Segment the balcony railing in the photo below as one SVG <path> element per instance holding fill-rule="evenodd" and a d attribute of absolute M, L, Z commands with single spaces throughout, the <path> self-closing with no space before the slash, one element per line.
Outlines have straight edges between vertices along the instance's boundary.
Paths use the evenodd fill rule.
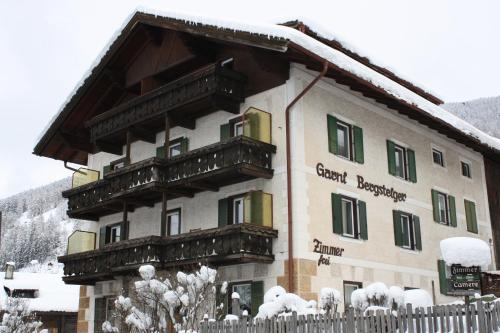
<path fill-rule="evenodd" d="M 153 236 L 123 241 L 108 245 L 101 249 L 58 257 L 60 263 L 64 263 L 64 275 L 63 279 L 66 283 L 81 284 L 93 284 L 97 281 L 112 279 L 114 275 L 130 274 L 136 272 L 137 268 L 144 264 L 151 264 L 160 269 L 167 269 L 171 267 L 189 266 L 200 262 L 214 266 L 253 262 L 269 263 L 273 261 L 272 244 L 273 238 L 277 238 L 277 231 L 271 228 L 244 223 L 245 224 L 229 225 L 224 227 L 197 231 L 168 237 Z"/>
<path fill-rule="evenodd" d="M 244 75 L 224 67 L 217 63 L 200 69 L 166 85 L 105 112 L 91 119 L 86 125 L 90 131 L 90 137 L 92 142 L 102 139 L 111 139 L 124 138 L 120 133 L 133 126 L 139 125 L 154 130 L 162 130 L 155 127 L 161 123 L 167 111 L 174 121 L 180 122 L 191 119 L 192 120 L 211 111 L 220 110 L 220 109 L 235 113 L 239 112 L 239 105 L 244 99 L 244 86 L 246 79 Z"/>
<path fill-rule="evenodd" d="M 166 192 L 168 199 L 184 196 L 192 196 L 196 193 L 205 190 L 217 190 L 219 187 L 255 178 L 271 178 L 273 174 L 272 164 L 272 154 L 277 150 L 275 146 L 245 137 L 240 136 L 185 153 L 169 159 L 163 159 L 154 157 L 105 174 L 104 179 L 63 192 L 63 196 L 68 199 L 68 216 L 76 218 L 96 219 L 100 216 L 121 209 L 123 200 L 134 206 L 146 205 L 159 201 L 162 192 Z"/>

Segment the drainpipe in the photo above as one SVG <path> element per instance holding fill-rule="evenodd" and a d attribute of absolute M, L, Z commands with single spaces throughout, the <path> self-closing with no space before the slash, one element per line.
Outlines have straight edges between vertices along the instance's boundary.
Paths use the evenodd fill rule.
<path fill-rule="evenodd" d="M 294 293 L 294 282 L 293 273 L 294 269 L 293 258 L 293 231 L 292 208 L 292 184 L 291 165 L 290 120 L 290 111 L 295 104 L 325 75 L 329 67 L 327 61 L 323 59 L 323 68 L 319 75 L 314 80 L 308 84 L 300 94 L 298 94 L 286 108 L 285 114 L 286 118 L 286 143 L 287 189 L 288 222 L 288 289 L 290 293 Z"/>

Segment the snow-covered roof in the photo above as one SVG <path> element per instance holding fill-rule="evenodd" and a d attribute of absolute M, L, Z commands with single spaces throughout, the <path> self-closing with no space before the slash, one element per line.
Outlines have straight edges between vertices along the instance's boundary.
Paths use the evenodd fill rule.
<path fill-rule="evenodd" d="M 8 287 L 11 291 L 16 290 L 38 290 L 38 297 L 34 298 L 26 298 L 30 311 L 47 312 L 77 312 L 79 301 L 79 286 L 75 285 L 68 285 L 63 282 L 62 277 L 62 273 L 39 273 L 15 272 L 13 280 L 4 280 L 5 273 L 0 271 L 0 310 L 4 307 L 8 297 L 4 287 Z"/>
<path fill-rule="evenodd" d="M 288 26 L 265 23 L 239 21 L 223 18 L 219 18 L 169 11 L 160 11 L 148 8 L 142 8 L 135 10 L 104 48 L 93 64 L 63 104 L 59 111 L 40 135 L 42 141 L 53 123 L 61 117 L 61 113 L 70 103 L 89 78 L 113 45 L 134 15 L 141 14 L 152 15 L 159 18 L 175 20 L 190 27 L 193 32 L 200 26 L 208 26 L 225 32 L 242 33 L 257 35 L 270 41 L 286 41 L 283 52 L 291 45 L 295 45 L 308 51 L 317 57 L 327 61 L 332 66 L 341 69 L 383 91 L 394 98 L 410 106 L 418 108 L 415 112 L 424 112 L 436 121 L 448 124 L 462 133 L 476 140 L 481 144 L 493 149 L 499 155 L 500 147 L 500 140 L 485 133 L 463 120 L 453 115 L 439 106 L 370 67 L 306 34 L 298 30 Z M 318 34 L 323 34 L 325 39 L 332 40 L 334 34 L 326 33 L 323 28 Z M 312 22 L 308 22 L 311 26 L 315 26 Z"/>

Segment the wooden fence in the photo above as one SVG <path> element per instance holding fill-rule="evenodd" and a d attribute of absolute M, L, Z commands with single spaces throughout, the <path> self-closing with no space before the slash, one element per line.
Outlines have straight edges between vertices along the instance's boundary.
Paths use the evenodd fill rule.
<path fill-rule="evenodd" d="M 409 305 L 396 311 L 385 310 L 370 311 L 366 313 L 351 311 L 347 311 L 341 314 L 337 313 L 304 316 L 293 313 L 278 318 L 253 320 L 244 316 L 238 321 L 204 321 L 201 325 L 200 333 L 380 333 L 384 332 L 403 333 L 442 333 L 446 332 L 461 333 L 493 333 L 500 332 L 500 303 L 495 302 L 489 303 L 479 302 L 467 305 L 442 305 L 424 308 L 413 308 Z"/>

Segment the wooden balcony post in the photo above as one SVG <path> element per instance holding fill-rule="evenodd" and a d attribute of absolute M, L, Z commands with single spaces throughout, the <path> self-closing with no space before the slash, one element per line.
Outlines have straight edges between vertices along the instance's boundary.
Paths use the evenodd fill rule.
<path fill-rule="evenodd" d="M 162 193 L 162 200 L 161 223 L 161 236 L 167 236 L 167 209 L 167 195 L 164 190 Z M 164 158 L 167 159 L 170 157 L 169 142 L 171 122 L 168 112 L 165 117 L 165 128 L 164 151 Z"/>

